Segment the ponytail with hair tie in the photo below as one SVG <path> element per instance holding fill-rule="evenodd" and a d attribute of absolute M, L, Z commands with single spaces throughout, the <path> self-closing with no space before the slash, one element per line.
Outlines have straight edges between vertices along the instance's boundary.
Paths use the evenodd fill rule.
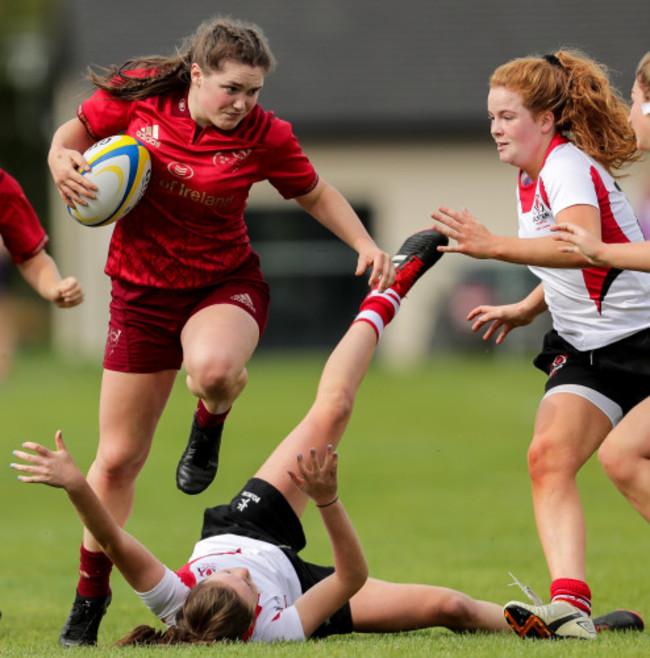
<path fill-rule="evenodd" d="M 542 58 L 552 65 L 561 69 L 563 68 L 563 66 L 561 62 L 557 56 L 553 54 L 547 54 L 542 57 Z"/>

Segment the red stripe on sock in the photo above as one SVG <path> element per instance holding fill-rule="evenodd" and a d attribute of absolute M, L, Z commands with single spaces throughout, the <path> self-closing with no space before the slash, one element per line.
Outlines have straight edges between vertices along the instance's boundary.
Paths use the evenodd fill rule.
<path fill-rule="evenodd" d="M 583 581 L 566 578 L 557 579 L 552 582 L 550 591 L 551 597 L 551 601 L 561 600 L 570 604 L 584 612 L 588 615 L 591 615 L 591 592 L 589 586 Z"/>
<path fill-rule="evenodd" d="M 370 294 L 365 298 L 360 307 L 360 311 L 364 311 L 368 310 L 373 311 L 379 315 L 384 323 L 384 327 L 394 318 L 396 311 L 394 303 L 392 302 L 384 296 L 387 292 L 383 294 Z"/>

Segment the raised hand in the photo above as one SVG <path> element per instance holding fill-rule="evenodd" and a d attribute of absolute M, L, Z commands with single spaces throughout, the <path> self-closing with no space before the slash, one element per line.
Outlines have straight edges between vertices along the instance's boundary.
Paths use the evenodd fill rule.
<path fill-rule="evenodd" d="M 24 483 L 40 483 L 59 488 L 70 490 L 80 483 L 85 482 L 85 478 L 78 468 L 68 451 L 62 439 L 62 433 L 59 429 L 55 434 L 56 451 L 50 450 L 35 442 L 26 442 L 21 445 L 26 450 L 14 450 L 12 454 L 27 463 L 10 463 L 11 468 L 25 474 L 17 477 Z"/>
<path fill-rule="evenodd" d="M 305 460 L 302 455 L 297 455 L 297 465 L 299 474 L 289 471 L 289 476 L 294 484 L 314 501 L 316 505 L 325 506 L 336 499 L 338 486 L 337 479 L 338 455 L 334 451 L 333 446 L 329 444 L 323 465 L 321 464 L 315 449 L 311 448 L 309 459 Z"/>

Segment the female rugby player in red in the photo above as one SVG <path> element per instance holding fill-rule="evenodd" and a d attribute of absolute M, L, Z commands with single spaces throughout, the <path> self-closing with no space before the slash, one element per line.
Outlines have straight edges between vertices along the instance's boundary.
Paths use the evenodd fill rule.
<path fill-rule="evenodd" d="M 62 278 L 55 262 L 45 250 L 49 239 L 34 209 L 16 179 L 0 168 L 0 238 L 5 250 L 25 280 L 40 296 L 61 308 L 70 308 L 82 303 L 84 296 L 83 291 L 75 277 Z M 4 292 L 0 289 L 0 381 L 5 377 L 10 367 L 15 338 L 11 319 L 5 312 Z M 4 264 L 0 268 L 0 288 L 4 287 Z"/>
<path fill-rule="evenodd" d="M 83 292 L 75 277 L 62 278 L 54 261 L 45 250 L 49 239 L 33 208 L 16 179 L 0 168 L 0 236 L 12 260 L 25 280 L 40 296 L 61 308 L 73 307 L 83 302 Z"/>
<path fill-rule="evenodd" d="M 542 284 L 520 303 L 503 306 L 479 306 L 468 314 L 475 330 L 488 324 L 485 339 L 495 335 L 499 344 L 513 327 L 529 324 L 541 311 L 549 309 L 554 323 L 534 364 L 547 373 L 546 393 L 539 405 L 528 460 L 537 528 L 551 576 L 550 604 L 507 603 L 505 613 L 514 630 L 521 636 L 593 638 L 597 634 L 591 619 L 591 592 L 586 582 L 585 547 L 586 535 L 584 514 L 576 480 L 578 472 L 621 418 L 650 392 L 650 377 L 637 368 L 650 335 L 650 275 L 593 266 L 581 253 L 561 253 L 551 231 L 556 224 L 570 221 L 609 242 L 642 242 L 644 238 L 631 207 L 615 180 L 614 171 L 636 159 L 634 135 L 627 121 L 627 106 L 611 86 L 605 69 L 589 58 L 575 51 L 562 50 L 552 55 L 515 59 L 498 68 L 491 77 L 488 104 L 491 129 L 501 160 L 518 168 L 519 238 L 495 236 L 466 210 L 460 213 L 444 208 L 433 214 L 441 231 L 458 243 L 441 250 L 529 265 Z"/>
<path fill-rule="evenodd" d="M 101 75 L 91 72 L 88 77 L 98 90 L 78 108 L 77 117 L 62 125 L 54 134 L 48 161 L 60 195 L 66 203 L 83 204 L 95 188 L 77 169 L 88 167 L 80 153 L 100 138 L 124 132 L 146 143 L 152 158 L 152 178 L 142 202 L 114 227 L 105 271 L 112 279 L 111 311 L 100 400 L 100 436 L 97 456 L 87 476 L 92 488 L 122 526 L 133 506 L 135 481 L 149 453 L 156 428 L 182 362 L 189 390 L 199 399 L 189 439 L 176 473 L 177 486 L 188 494 L 203 492 L 216 474 L 223 421 L 247 382 L 246 366 L 266 325 L 269 293 L 247 234 L 244 211 L 251 185 L 266 179 L 286 198 L 296 200 L 307 212 L 358 252 L 357 276 L 371 267 L 370 283 L 383 290 L 393 282 L 394 268 L 388 256 L 375 244 L 348 203 L 338 191 L 318 176 L 297 142 L 290 125 L 262 109 L 256 101 L 274 61 L 261 30 L 253 25 L 219 19 L 204 23 L 175 56 L 134 59 Z M 92 644 L 96 639 L 85 631 L 87 612 L 108 605 L 110 563 L 91 534 L 85 531 L 81 552 L 81 574 L 74 606 L 60 639 L 61 644 Z"/>

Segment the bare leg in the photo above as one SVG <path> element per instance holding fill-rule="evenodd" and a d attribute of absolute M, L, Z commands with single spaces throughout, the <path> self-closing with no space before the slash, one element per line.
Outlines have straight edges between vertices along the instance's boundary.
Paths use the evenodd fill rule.
<path fill-rule="evenodd" d="M 228 410 L 233 402 L 241 393 L 247 382 L 246 364 L 250 359 L 259 341 L 259 328 L 253 317 L 240 308 L 230 304 L 216 304 L 203 309 L 191 317 L 186 324 L 181 335 L 184 359 L 184 366 L 187 372 L 187 386 L 194 395 L 202 399 L 206 408 L 210 413 L 219 414 Z"/>
<path fill-rule="evenodd" d="M 100 439 L 96 457 L 90 468 L 87 479 L 98 496 L 111 512 L 120 525 L 124 525 L 131 512 L 134 498 L 135 481 L 148 456 L 157 424 L 171 392 L 177 371 L 171 370 L 148 374 L 124 373 L 106 370 L 103 374 L 100 402 Z M 84 531 L 84 545 L 88 550 L 96 552 L 102 550 L 90 534 Z"/>
<path fill-rule="evenodd" d="M 299 517 L 303 513 L 308 498 L 292 484 L 287 475 L 287 470 L 294 470 L 297 454 L 307 454 L 313 446 L 322 458 L 329 444 L 336 447 L 343 434 L 351 415 L 356 394 L 371 361 L 377 344 L 376 332 L 366 322 L 355 322 L 348 330 L 328 359 L 321 377 L 315 401 L 306 416 L 298 425 L 278 446 L 254 476 L 269 482 L 285 495 Z"/>
<path fill-rule="evenodd" d="M 181 336 L 188 389 L 199 398 L 192 422 L 187 444 L 179 461 L 176 472 L 176 485 L 182 491 L 190 495 L 199 494 L 211 484 L 218 470 L 220 446 L 225 419 L 234 400 L 240 395 L 247 383 L 246 364 L 251 357 L 259 341 L 259 328 L 254 318 L 242 309 L 231 304 L 224 303 L 209 306 L 194 314 L 184 326 Z"/>
<path fill-rule="evenodd" d="M 622 493 L 646 521 L 650 522 L 650 428 L 647 421 L 650 416 L 650 399 L 646 399 L 631 410 L 610 433 L 602 444 L 599 451 L 599 460 L 608 476 Z"/>
<path fill-rule="evenodd" d="M 256 477 L 266 480 L 281 491 L 299 517 L 304 510 L 308 497 L 292 485 L 286 471 L 295 469 L 296 455 L 305 454 L 313 447 L 322 457 L 328 445 L 337 446 L 345 430 L 353 409 L 356 394 L 370 364 L 383 329 L 398 310 L 401 299 L 423 272 L 440 258 L 437 250 L 440 234 L 429 230 L 406 240 L 396 260 L 399 264 L 395 284 L 377 298 L 373 291 L 362 303 L 359 315 L 330 356 L 323 370 L 314 403 L 303 420 L 281 443 L 257 472 Z M 469 597 L 451 590 L 420 585 L 398 585 L 370 579 L 350 600 L 354 630 L 375 632 L 400 631 L 442 624 L 460 630 L 486 629 L 504 631 L 508 628 L 498 604 L 474 601 Z M 307 593 L 305 597 L 326 583 L 327 579 Z"/>
<path fill-rule="evenodd" d="M 323 370 L 314 403 L 305 417 L 298 425 L 281 443 L 257 472 L 256 477 L 266 480 L 277 488 L 283 494 L 298 516 L 302 515 L 308 498 L 294 486 L 287 475 L 287 471 L 295 468 L 297 454 L 306 454 L 311 448 L 315 448 L 322 460 L 328 445 L 337 446 L 344 432 L 352 412 L 357 391 L 368 369 L 384 327 L 394 318 L 402 299 L 421 276 L 441 258 L 438 246 L 447 244 L 447 238 L 437 231 L 430 229 L 413 234 L 403 243 L 394 259 L 396 266 L 396 278 L 394 284 L 383 293 L 371 292 L 362 302 L 359 314 L 330 356 Z"/>
<path fill-rule="evenodd" d="M 382 581 L 370 578 L 363 587 L 350 601 L 353 624 L 355 632 L 395 632 L 442 626 L 454 631 L 506 631 L 511 630 L 505 620 L 501 607 L 495 603 L 476 600 L 467 595 L 448 588 L 417 584 L 399 584 Z"/>
<path fill-rule="evenodd" d="M 589 401 L 577 395 L 566 393 L 558 393 L 542 400 L 536 418 L 534 435 L 528 454 L 529 471 L 531 476 L 534 508 L 538 531 L 552 579 L 568 578 L 585 581 L 585 519 L 576 481 L 577 472 L 594 452 L 612 427 L 609 418 Z"/>

